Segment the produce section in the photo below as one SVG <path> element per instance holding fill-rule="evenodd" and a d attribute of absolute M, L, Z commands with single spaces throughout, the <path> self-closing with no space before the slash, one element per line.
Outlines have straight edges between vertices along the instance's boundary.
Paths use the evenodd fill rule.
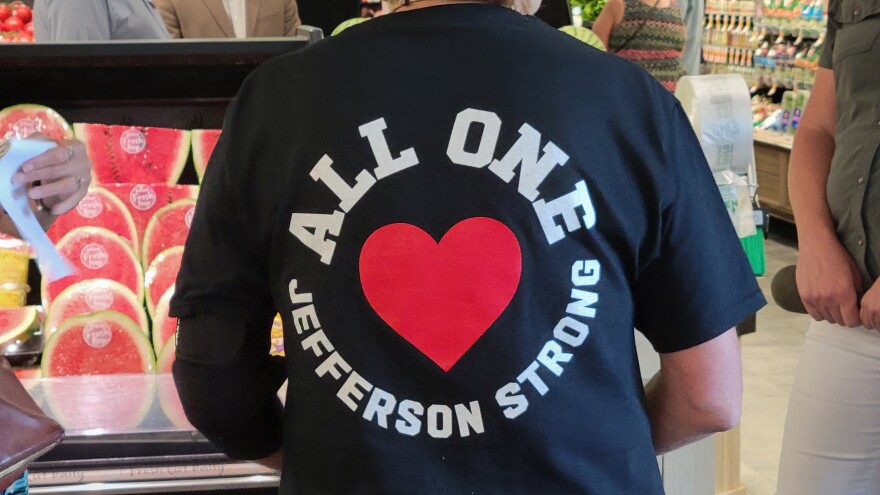
<path fill-rule="evenodd" d="M 793 218 L 787 187 L 788 162 L 794 135 L 807 104 L 821 53 L 825 45 L 825 24 L 827 16 L 827 0 L 709 0 L 706 6 L 703 42 L 704 72 L 714 74 L 741 74 L 751 87 L 758 193 L 762 205 L 774 217 L 791 222 Z"/>
<path fill-rule="evenodd" d="M 31 8 L 20 1 L 15 1 L 10 3 L 0 2 L 0 43 L 30 43 L 34 42 L 34 27 L 32 23 L 33 17 Z"/>
<path fill-rule="evenodd" d="M 0 96 L 0 121 L 0 136 L 19 137 L 38 131 L 63 139 L 78 134 L 96 165 L 91 190 L 78 207 L 60 218 L 48 234 L 81 273 L 49 284 L 30 280 L 32 306 L 0 313 L 0 353 L 8 354 L 37 402 L 68 428 L 67 442 L 31 468 L 31 493 L 77 492 L 85 483 L 109 493 L 165 493 L 187 491 L 271 491 L 279 480 L 257 465 L 229 461 L 197 434 L 187 422 L 170 375 L 176 321 L 168 316 L 168 307 L 198 191 L 198 184 L 218 138 L 225 109 L 244 77 L 264 59 L 307 45 L 302 39 L 244 42 L 117 43 L 83 46 L 8 45 L 0 47 L 0 69 L 16 92 Z"/>

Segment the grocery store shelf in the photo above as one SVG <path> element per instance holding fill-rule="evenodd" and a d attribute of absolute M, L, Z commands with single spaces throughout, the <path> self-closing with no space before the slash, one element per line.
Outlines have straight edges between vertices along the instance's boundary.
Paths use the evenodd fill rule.
<path fill-rule="evenodd" d="M 754 140 L 760 143 L 773 146 L 790 151 L 792 149 L 793 139 L 793 135 L 782 134 L 775 132 L 756 129 L 754 132 Z"/>
<path fill-rule="evenodd" d="M 274 56 L 293 51 L 308 44 L 308 40 L 303 37 L 287 38 L 268 38 L 237 40 L 219 39 L 173 40 L 102 41 L 67 43 L 28 43 L 0 45 L 0 68 L 73 67 L 131 66 L 176 65 L 221 65 L 234 61 L 240 63 L 248 60 L 261 61 Z"/>
<path fill-rule="evenodd" d="M 203 122 L 192 122 L 192 117 L 204 114 L 203 108 L 209 108 L 203 124 L 209 128 L 219 127 L 226 106 L 244 80 L 257 66 L 274 57 L 304 48 L 310 41 L 304 37 L 234 40 L 117 41 L 107 42 L 8 44 L 0 46 L 0 71 L 3 75 L 3 86 L 14 90 L 0 93 L 0 108 L 23 102 L 38 103 L 53 107 L 70 121 L 127 125 L 135 123 L 144 126 L 190 128 Z M 102 111 L 109 108 L 115 110 L 105 115 Z"/>

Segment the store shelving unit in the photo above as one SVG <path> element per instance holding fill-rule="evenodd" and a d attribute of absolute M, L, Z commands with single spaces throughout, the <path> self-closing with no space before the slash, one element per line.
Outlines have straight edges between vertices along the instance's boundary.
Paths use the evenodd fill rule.
<path fill-rule="evenodd" d="M 825 22 L 827 2 L 819 0 L 708 0 L 706 7 L 703 43 L 704 72 L 712 74 L 740 73 L 751 87 L 753 105 L 773 109 L 778 105 L 786 91 L 807 91 L 811 89 L 825 37 Z M 767 208 L 772 216 L 786 221 L 794 222 L 787 189 L 787 172 L 793 135 L 755 130 L 755 154 L 759 195 L 762 206 Z"/>

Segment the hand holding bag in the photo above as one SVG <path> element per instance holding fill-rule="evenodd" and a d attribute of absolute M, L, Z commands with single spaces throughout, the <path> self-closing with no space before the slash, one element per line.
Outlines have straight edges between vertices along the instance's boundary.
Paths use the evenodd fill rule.
<path fill-rule="evenodd" d="M 59 424 L 44 414 L 21 384 L 6 360 L 0 356 L 0 490 L 4 489 L 20 476 L 29 463 L 45 454 L 62 441 L 64 436 L 63 430 Z"/>

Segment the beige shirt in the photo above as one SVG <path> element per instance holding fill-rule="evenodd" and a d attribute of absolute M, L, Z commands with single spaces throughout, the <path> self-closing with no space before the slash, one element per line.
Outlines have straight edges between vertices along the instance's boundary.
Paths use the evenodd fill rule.
<path fill-rule="evenodd" d="M 246 0 L 223 0 L 223 4 L 232 24 L 236 39 L 237 38 L 243 38 L 247 37 L 247 27 L 246 4 Z"/>

